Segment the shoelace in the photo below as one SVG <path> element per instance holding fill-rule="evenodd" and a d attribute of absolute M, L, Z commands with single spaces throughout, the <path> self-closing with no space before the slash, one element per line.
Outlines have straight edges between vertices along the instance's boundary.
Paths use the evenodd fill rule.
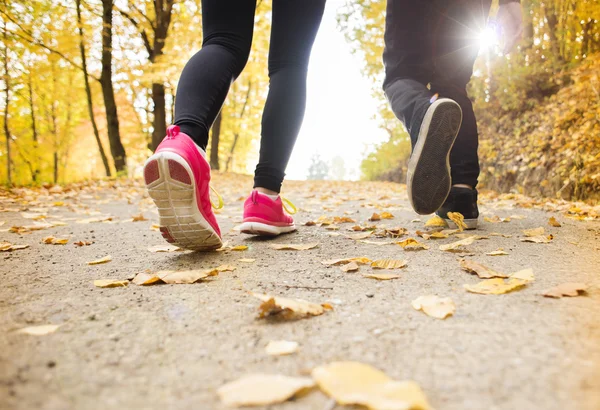
<path fill-rule="evenodd" d="M 282 201 L 282 205 L 285 210 L 288 214 L 292 215 L 297 213 L 297 207 L 289 200 L 280 195 L 280 197 Z M 291 208 L 288 208 L 288 204 L 289 206 Z"/>
<path fill-rule="evenodd" d="M 218 203 L 216 206 L 215 204 L 212 200 L 212 198 L 210 198 L 210 202 L 212 207 L 215 209 L 222 209 L 224 206 L 224 202 L 220 194 L 211 186 L 210 187 L 210 188 L 215 195 L 216 195 L 218 199 Z"/>

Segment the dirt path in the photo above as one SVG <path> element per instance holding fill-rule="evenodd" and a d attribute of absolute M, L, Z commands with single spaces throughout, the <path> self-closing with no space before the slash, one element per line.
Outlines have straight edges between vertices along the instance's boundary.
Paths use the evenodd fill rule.
<path fill-rule="evenodd" d="M 149 253 L 148 246 L 164 244 L 158 232 L 150 230 L 157 217 L 139 185 L 97 186 L 40 196 L 23 190 L 19 198 L 0 197 L 0 222 L 0 241 L 31 245 L 26 249 L 0 253 L 0 409 L 222 409 L 215 390 L 225 383 L 251 372 L 305 375 L 315 366 L 338 360 L 356 360 L 374 365 L 394 378 L 418 381 L 435 410 L 527 409 L 561 409 L 596 410 L 600 408 L 600 221 L 580 221 L 564 216 L 569 204 L 548 204 L 547 211 L 523 198 L 486 199 L 482 208 L 485 217 L 523 215 L 506 223 L 483 223 L 477 234 L 502 233 L 512 237 L 492 236 L 467 247 L 476 255 L 468 257 L 505 273 L 533 267 L 536 280 L 523 289 L 506 295 L 482 295 L 465 292 L 463 284 L 476 284 L 480 279 L 459 269 L 459 255 L 439 250 L 438 246 L 457 239 L 424 240 L 414 235 L 428 217 L 416 222 L 401 185 L 377 183 L 290 183 L 285 192 L 301 209 L 296 218 L 298 225 L 323 215 L 351 217 L 363 225 L 373 212 L 389 211 L 395 218 L 371 224 L 406 227 L 410 236 L 428 244 L 431 249 L 409 252 L 394 244 L 380 246 L 345 238 L 351 223 L 339 224 L 339 230 L 329 230 L 324 226 L 299 226 L 298 232 L 269 241 L 248 238 L 231 230 L 241 218 L 241 198 L 252 182 L 244 176 L 217 176 L 214 184 L 226 198 L 226 207 L 218 216 L 229 245 L 248 245 L 248 250 L 199 254 L 186 252 Z M 209 281 L 190 285 L 129 286 L 102 290 L 93 286 L 93 279 L 126 279 L 144 270 L 213 268 L 224 263 L 238 267 L 234 272 L 223 272 Z M 333 304 L 334 310 L 317 317 L 289 322 L 256 320 L 259 302 L 249 294 L 249 290 Z M 408 265 L 396 280 L 379 281 L 361 276 L 372 268 L 344 274 L 338 266 L 323 266 L 323 259 L 358 257 L 407 259 Z M 411 300 L 426 293 L 452 297 L 457 307 L 455 315 L 439 321 L 411 308 Z M 565 282 L 586 282 L 590 287 L 586 296 L 558 299 L 542 298 L 541 291 Z M 332 409 L 330 400 L 317 390 L 310 394 L 270 409 Z M 21 211 L 48 215 L 47 222 L 63 221 L 67 225 L 21 234 L 6 232 L 12 226 L 32 225 L 35 221 L 23 218 Z M 299 341 L 300 349 L 294 356 L 268 357 L 263 349 L 269 340 Z M 522 230 L 542 226 L 555 237 L 550 244 L 522 243 Z M 46 324 L 62 325 L 53 333 L 39 337 L 15 332 L 22 327 Z M 279 251 L 269 248 L 270 243 L 303 243 L 320 242 L 316 249 L 301 251 Z M 67 246 L 42 244 L 41 239 L 50 235 L 71 238 Z M 85 263 L 111 254 L 110 263 L 90 267 Z M 112 222 L 76 223 L 82 219 L 112 216 Z M 564 225 L 558 229 L 548 225 L 548 218 L 553 215 Z M 129 222 L 142 210 L 148 221 Z M 485 255 L 502 247 L 508 256 Z M 73 246 L 78 240 L 95 242 L 89 246 Z M 250 263 L 239 262 L 241 258 L 256 259 Z"/>

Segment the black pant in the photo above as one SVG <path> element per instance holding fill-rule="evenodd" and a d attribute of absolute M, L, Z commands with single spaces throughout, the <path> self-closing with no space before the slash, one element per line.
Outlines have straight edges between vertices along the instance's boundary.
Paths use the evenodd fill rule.
<path fill-rule="evenodd" d="M 422 117 L 434 94 L 455 100 L 462 108 L 463 122 L 450 156 L 453 184 L 466 184 L 476 187 L 480 169 L 477 155 L 478 143 L 478 131 L 472 103 L 467 94 L 466 87 L 472 75 L 474 63 L 479 50 L 479 34 L 484 30 L 492 0 L 388 0 L 387 5 L 384 60 L 385 72 L 384 90 L 394 112 L 410 131 L 412 126 L 421 122 Z"/>
<path fill-rule="evenodd" d="M 270 80 L 269 92 L 263 114 L 260 159 L 255 172 L 255 187 L 262 187 L 279 192 L 285 173 L 304 115 L 306 100 L 306 79 L 310 53 L 324 12 L 325 0 L 273 0 L 272 21 L 268 67 Z M 256 0 L 202 0 L 203 48 L 191 58 L 185 67 L 180 78 L 175 103 L 175 123 L 199 145 L 203 148 L 207 147 L 209 131 L 224 102 L 232 82 L 239 76 L 247 62 L 252 42 Z"/>

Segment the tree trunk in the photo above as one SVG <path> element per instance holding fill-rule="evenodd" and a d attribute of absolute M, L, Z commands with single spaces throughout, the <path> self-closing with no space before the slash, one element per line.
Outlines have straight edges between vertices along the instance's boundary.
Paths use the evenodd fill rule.
<path fill-rule="evenodd" d="M 232 161 L 234 152 L 235 149 L 239 138 L 239 133 L 236 133 L 233 140 L 229 155 L 227 159 L 225 168 L 225 172 L 228 172 L 230 169 L 230 165 Z"/>
<path fill-rule="evenodd" d="M 153 116 L 153 125 L 152 142 L 153 150 L 156 150 L 158 146 L 166 134 L 166 113 L 165 90 L 164 85 L 159 83 L 153 83 L 152 86 Z"/>
<path fill-rule="evenodd" d="M 558 20 L 554 6 L 549 2 L 544 5 L 544 10 L 546 19 L 548 23 L 548 34 L 550 39 L 551 49 L 556 62 L 562 63 L 564 61 L 560 49 L 560 45 L 559 40 L 556 35 L 558 27 Z"/>
<path fill-rule="evenodd" d="M 85 88 L 87 100 L 88 112 L 92 126 L 95 138 L 105 170 L 106 176 L 110 177 L 111 173 L 110 166 L 106 154 L 102 145 L 93 111 L 93 99 L 88 75 L 86 54 L 84 42 L 84 36 L 82 19 L 81 14 L 81 0 L 75 0 L 76 4 L 77 18 L 80 41 L 79 46 L 82 63 L 82 68 L 84 79 Z"/>
<path fill-rule="evenodd" d="M 4 65 L 5 98 L 4 119 L 4 131 L 6 139 L 6 146 L 7 168 L 7 181 L 9 186 L 12 185 L 12 176 L 10 142 L 11 138 L 8 120 L 9 116 L 10 83 L 10 78 L 8 68 L 9 65 L 8 60 L 8 46 L 7 39 L 6 22 L 4 28 L 4 57 L 3 61 Z"/>
<path fill-rule="evenodd" d="M 126 173 L 126 153 L 121 141 L 119 130 L 119 122 L 117 114 L 117 109 L 112 80 L 112 18 L 113 0 L 102 0 L 103 10 L 102 49 L 102 69 L 100 81 L 101 83 L 107 119 L 107 129 L 110 148 L 117 174 Z"/>
<path fill-rule="evenodd" d="M 222 112 L 220 112 L 215 120 L 212 128 L 211 139 L 210 165 L 212 170 L 220 170 L 219 157 L 219 146 L 221 129 L 222 119 Z"/>
<path fill-rule="evenodd" d="M 38 158 L 38 139 L 37 128 L 33 95 L 33 87 L 31 73 L 31 69 L 28 74 L 28 91 L 29 97 L 28 99 L 31 117 L 32 138 L 33 144 L 33 150 L 34 152 L 33 157 L 37 162 Z M 33 183 L 38 183 L 39 168 L 34 164 L 30 163 L 29 166 Z"/>

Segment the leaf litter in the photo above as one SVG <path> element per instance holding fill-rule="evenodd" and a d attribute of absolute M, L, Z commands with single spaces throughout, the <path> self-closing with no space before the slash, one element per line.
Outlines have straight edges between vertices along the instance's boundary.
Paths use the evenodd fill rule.
<path fill-rule="evenodd" d="M 289 355 L 297 352 L 299 347 L 299 343 L 294 341 L 278 340 L 279 341 L 270 340 L 265 348 L 266 353 L 269 355 L 274 356 Z"/>
<path fill-rule="evenodd" d="M 7 242 L 1 242 L 0 245 L 0 252 L 12 252 L 10 251 L 25 249 L 29 247 L 30 246 L 25 244 L 21 245 L 15 245 L 11 243 Z"/>
<path fill-rule="evenodd" d="M 454 314 L 456 307 L 451 298 L 447 297 L 439 297 L 435 295 L 428 295 L 424 296 L 421 296 L 411 302 L 414 309 L 422 311 L 429 316 L 439 319 L 444 319 Z"/>
<path fill-rule="evenodd" d="M 545 290 L 542 294 L 543 296 L 553 298 L 561 298 L 564 296 L 571 297 L 575 297 L 585 293 L 588 287 L 585 283 L 564 283 L 549 289 Z"/>
<path fill-rule="evenodd" d="M 106 279 L 103 279 L 99 280 L 94 280 L 93 284 L 97 287 L 102 288 L 103 288 L 126 287 L 129 283 L 130 282 L 126 280 Z"/>
<path fill-rule="evenodd" d="M 460 261 L 460 265 L 463 270 L 470 273 L 475 274 L 480 278 L 484 279 L 497 278 L 506 278 L 510 276 L 487 267 L 484 265 L 471 260 L 464 260 L 464 259 Z"/>
<path fill-rule="evenodd" d="M 400 278 L 401 276 L 397 274 L 385 273 L 367 273 L 362 275 L 363 277 L 368 278 L 380 280 L 390 280 Z"/>
<path fill-rule="evenodd" d="M 106 256 L 100 259 L 87 262 L 88 265 L 95 265 L 107 263 L 111 261 L 112 261 L 112 257 L 109 255 Z"/>
<path fill-rule="evenodd" d="M 315 248 L 320 244 L 318 243 L 309 243 L 307 244 L 273 244 L 269 245 L 272 249 L 279 250 L 309 250 Z"/>
<path fill-rule="evenodd" d="M 305 377 L 290 377 L 281 375 L 263 374 L 251 374 L 226 384 L 218 389 L 217 393 L 223 403 L 228 406 L 265 406 L 285 402 L 299 393 L 315 387 L 315 380 Z"/>
<path fill-rule="evenodd" d="M 386 259 L 382 259 L 380 260 L 376 260 L 371 263 L 371 267 L 375 269 L 397 269 L 402 268 L 407 266 L 407 261 L 405 260 Z"/>
<path fill-rule="evenodd" d="M 277 316 L 286 319 L 296 319 L 322 315 L 326 310 L 330 310 L 331 306 L 328 304 L 319 304 L 310 302 L 300 299 L 292 299 L 283 297 L 279 297 L 266 294 L 256 293 L 251 294 L 262 301 L 261 305 L 259 307 L 259 318 L 265 318 Z"/>

